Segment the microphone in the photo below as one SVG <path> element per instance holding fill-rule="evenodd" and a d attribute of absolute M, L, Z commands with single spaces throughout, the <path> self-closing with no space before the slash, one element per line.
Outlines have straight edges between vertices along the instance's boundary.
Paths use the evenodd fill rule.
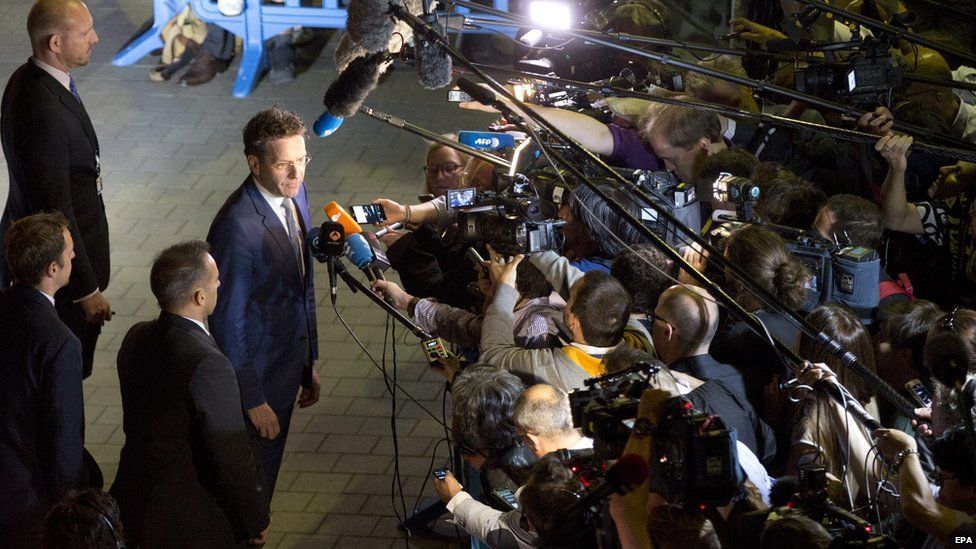
<path fill-rule="evenodd" d="M 323 209 L 329 220 L 336 222 L 341 224 L 344 230 L 346 235 L 362 233 L 362 229 L 352 216 L 340 205 L 335 200 L 326 205 Z"/>
<path fill-rule="evenodd" d="M 346 236 L 346 242 L 348 245 L 348 256 L 355 266 L 361 270 L 367 277 L 372 282 L 382 278 L 382 275 L 378 276 L 372 267 L 372 264 L 375 259 L 375 255 L 372 248 L 361 233 Z"/>
<path fill-rule="evenodd" d="M 330 294 L 334 305 L 337 295 L 337 281 L 335 260 L 343 255 L 345 230 L 341 223 L 330 221 L 326 221 L 319 227 L 312 229 L 309 234 L 309 241 L 313 254 L 318 261 L 328 263 L 328 269 L 330 285 Z"/>
<path fill-rule="evenodd" d="M 462 77 L 456 82 L 461 91 L 465 92 L 474 100 L 487 106 L 494 107 L 504 113 L 507 109 L 502 107 L 500 101 L 496 98 L 495 93 L 466 78 Z"/>
<path fill-rule="evenodd" d="M 375 232 L 374 235 L 377 239 L 382 237 L 394 230 L 400 230 L 403 226 L 403 222 L 396 222 Z"/>
<path fill-rule="evenodd" d="M 426 36 L 415 40 L 415 48 L 416 62 L 420 83 L 426 89 L 431 90 L 441 88 L 450 84 L 452 77 L 452 60 L 440 43 L 430 37 Z M 433 32 L 443 34 L 443 27 L 432 20 L 428 22 Z"/>
<path fill-rule="evenodd" d="M 949 387 L 961 387 L 965 382 L 971 359 L 969 350 L 967 345 L 960 335 L 952 331 L 940 331 L 932 335 L 926 342 L 924 348 L 924 362 L 928 364 L 933 376 L 939 381 Z"/>
<path fill-rule="evenodd" d="M 649 465 L 643 458 L 635 454 L 624 454 L 606 471 L 605 480 L 588 493 L 584 495 L 564 512 L 562 516 L 568 516 L 585 511 L 593 511 L 597 509 L 602 501 L 614 493 L 623 494 L 629 493 L 638 487 L 647 480 L 649 473 Z"/>
<path fill-rule="evenodd" d="M 347 19 L 345 28 L 351 42 L 369 53 L 383 52 L 389 48 L 389 43 L 398 25 L 388 13 L 388 2 L 384 0 L 364 0 L 355 2 L 349 2 L 346 6 Z M 411 39 L 411 35 L 406 35 L 402 38 L 405 42 Z"/>
<path fill-rule="evenodd" d="M 326 111 L 313 123 L 313 130 L 315 134 L 321 137 L 329 136 L 339 128 L 345 118 L 354 115 L 370 92 L 377 87 L 380 76 L 392 60 L 392 54 L 384 51 L 356 58 L 344 69 L 340 73 L 326 91 L 323 100 Z"/>

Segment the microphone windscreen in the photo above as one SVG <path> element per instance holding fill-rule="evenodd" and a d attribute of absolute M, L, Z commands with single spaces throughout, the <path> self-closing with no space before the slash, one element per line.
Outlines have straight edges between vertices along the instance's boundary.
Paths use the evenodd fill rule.
<path fill-rule="evenodd" d="M 379 78 L 385 66 L 389 61 L 386 52 L 381 52 L 354 59 L 337 77 L 326 91 L 323 100 L 326 110 L 334 116 L 347 117 L 354 115 L 370 92 L 377 87 Z"/>
<path fill-rule="evenodd" d="M 369 52 L 381 52 L 387 50 L 396 25 L 392 17 L 387 13 L 389 8 L 389 0 L 356 0 L 346 4 L 347 19 L 345 28 L 352 40 Z"/>
<path fill-rule="evenodd" d="M 350 235 L 346 238 L 349 248 L 348 257 L 358 268 L 362 268 L 370 264 L 375 258 L 373 251 L 363 235 L 358 233 Z"/>
<path fill-rule="evenodd" d="M 344 118 L 340 116 L 336 116 L 326 111 L 313 123 L 313 132 L 320 137 L 327 137 L 333 133 L 342 125 Z"/>
<path fill-rule="evenodd" d="M 607 482 L 611 483 L 618 493 L 628 493 L 638 487 L 648 478 L 649 472 L 649 466 L 646 460 L 640 456 L 635 454 L 624 454 L 614 464 L 611 468 L 607 470 L 606 476 Z"/>
<path fill-rule="evenodd" d="M 350 216 L 343 207 L 336 202 L 332 201 L 326 205 L 323 209 L 330 221 L 334 221 L 340 223 L 344 230 L 346 235 L 351 235 L 361 233 L 362 229 L 352 216 Z"/>
<path fill-rule="evenodd" d="M 417 41 L 415 47 L 419 80 L 422 86 L 427 89 L 436 89 L 444 87 L 451 83 L 452 75 L 452 60 L 440 44 L 431 40 L 423 39 Z"/>

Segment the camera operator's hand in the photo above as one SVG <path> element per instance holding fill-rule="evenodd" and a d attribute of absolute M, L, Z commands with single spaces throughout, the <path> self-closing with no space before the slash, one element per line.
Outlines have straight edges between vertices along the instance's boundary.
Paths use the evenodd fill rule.
<path fill-rule="evenodd" d="M 930 198 L 946 198 L 956 196 L 963 192 L 976 183 L 976 164 L 968 162 L 960 161 L 953 165 L 940 168 L 938 178 L 928 190 L 928 194 Z"/>
<path fill-rule="evenodd" d="M 653 424 L 657 425 L 661 415 L 663 403 L 676 395 L 656 387 L 651 387 L 644 391 L 640 399 L 638 407 L 638 416 L 650 420 Z"/>
<path fill-rule="evenodd" d="M 881 428 L 874 431 L 872 435 L 876 440 L 879 453 L 889 461 L 893 461 L 898 453 L 904 450 L 917 451 L 917 445 L 915 439 L 901 430 Z"/>
<path fill-rule="evenodd" d="M 908 135 L 891 134 L 883 137 L 876 143 L 875 148 L 886 160 L 893 171 L 903 172 L 907 170 L 907 158 L 914 139 Z"/>
<path fill-rule="evenodd" d="M 378 198 L 373 201 L 373 204 L 379 204 L 383 209 L 386 219 L 387 220 L 374 224 L 385 226 L 398 222 L 405 222 L 407 214 L 407 207 L 391 200 L 382 198 Z"/>
<path fill-rule="evenodd" d="M 781 32 L 757 23 L 745 18 L 738 17 L 732 18 L 729 22 L 732 32 L 740 33 L 739 37 L 743 40 L 764 44 L 772 40 L 787 39 L 787 36 Z"/>
<path fill-rule="evenodd" d="M 455 496 L 462 491 L 462 487 L 458 482 L 451 472 L 447 472 L 444 479 L 442 480 L 435 478 L 434 481 L 434 487 L 439 497 L 444 503 L 448 503 Z"/>
<path fill-rule="evenodd" d="M 406 292 L 394 282 L 383 280 L 377 280 L 372 283 L 372 288 L 375 293 L 391 300 L 396 308 L 403 310 L 407 310 L 409 303 L 414 297 Z"/>
<path fill-rule="evenodd" d="M 704 272 L 707 264 L 707 251 L 703 250 L 696 242 L 684 249 L 683 254 L 684 259 L 698 272 Z M 680 283 L 699 286 L 699 282 L 693 278 L 691 274 L 682 269 L 679 273 L 678 279 Z"/>
<path fill-rule="evenodd" d="M 490 261 L 489 270 L 494 287 L 503 284 L 507 284 L 516 289 L 517 269 L 518 265 L 524 257 L 521 253 L 513 257 L 508 257 L 498 254 L 492 247 L 488 246 L 490 257 Z"/>
<path fill-rule="evenodd" d="M 891 130 L 895 121 L 894 116 L 888 108 L 883 106 L 879 106 L 872 112 L 868 112 L 861 116 L 857 121 L 858 130 L 880 136 L 892 134 Z"/>

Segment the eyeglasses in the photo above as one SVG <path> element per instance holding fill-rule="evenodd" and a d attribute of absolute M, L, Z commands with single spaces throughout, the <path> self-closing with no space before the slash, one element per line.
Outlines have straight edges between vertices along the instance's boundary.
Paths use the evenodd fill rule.
<path fill-rule="evenodd" d="M 281 161 L 273 163 L 272 165 L 276 170 L 283 171 L 287 169 L 295 168 L 304 169 L 311 162 L 311 157 L 306 155 L 306 156 L 299 160 L 294 162 L 288 161 Z"/>
<path fill-rule="evenodd" d="M 428 175 L 437 176 L 440 172 L 448 176 L 452 176 L 458 173 L 463 167 L 461 164 L 449 163 L 433 166 L 423 166 L 422 169 Z"/>
<path fill-rule="evenodd" d="M 653 321 L 659 321 L 665 324 L 671 325 L 671 323 L 659 315 L 652 311 L 647 311 L 647 317 Z"/>

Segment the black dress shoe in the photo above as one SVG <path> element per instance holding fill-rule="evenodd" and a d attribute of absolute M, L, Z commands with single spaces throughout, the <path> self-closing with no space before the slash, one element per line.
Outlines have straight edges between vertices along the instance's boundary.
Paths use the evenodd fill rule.
<path fill-rule="evenodd" d="M 204 51 L 200 51 L 191 61 L 186 73 L 180 78 L 179 82 L 184 86 L 194 86 L 206 83 L 213 79 L 217 73 L 222 72 L 227 69 L 228 63 L 226 60 L 221 60 Z"/>

